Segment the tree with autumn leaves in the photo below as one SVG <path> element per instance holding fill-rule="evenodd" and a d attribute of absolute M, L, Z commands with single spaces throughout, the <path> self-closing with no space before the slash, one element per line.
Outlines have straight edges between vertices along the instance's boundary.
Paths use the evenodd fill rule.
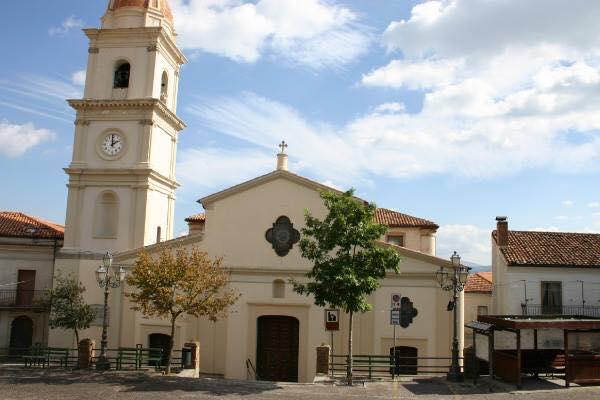
<path fill-rule="evenodd" d="M 235 291 L 227 288 L 229 281 L 229 273 L 222 268 L 222 258 L 211 259 L 207 253 L 194 249 L 188 252 L 184 249 L 164 249 L 156 258 L 145 252 L 140 253 L 131 272 L 127 278 L 127 283 L 136 290 L 127 294 L 134 304 L 133 309 L 140 312 L 149 317 L 156 317 L 169 319 L 171 327 L 170 340 L 166 356 L 167 366 L 167 374 L 170 374 L 171 360 L 176 322 L 181 316 L 206 317 L 211 320 L 215 321 L 225 316 L 229 306 L 235 303 L 239 296 Z"/>

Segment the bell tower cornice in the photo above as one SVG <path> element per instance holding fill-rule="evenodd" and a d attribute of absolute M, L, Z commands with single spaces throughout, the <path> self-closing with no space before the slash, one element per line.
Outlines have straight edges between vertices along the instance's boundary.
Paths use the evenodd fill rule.
<path fill-rule="evenodd" d="M 69 105 L 78 112 L 92 112 L 96 111 L 101 113 L 107 111 L 128 110 L 154 111 L 173 126 L 177 131 L 181 131 L 186 128 L 186 124 L 159 99 L 148 98 L 150 99 L 126 99 L 118 100 L 102 99 L 98 100 L 94 99 L 73 99 L 67 100 Z M 79 118 L 78 121 L 86 121 L 86 118 Z M 152 120 L 147 118 L 145 121 Z"/>
<path fill-rule="evenodd" d="M 93 49 L 93 53 L 99 53 L 101 47 L 107 47 L 116 48 L 120 47 L 143 46 L 147 47 L 149 51 L 158 51 L 163 49 L 171 55 L 176 63 L 180 65 L 188 63 L 188 59 L 179 48 L 170 34 L 162 27 L 147 27 L 143 28 L 129 28 L 107 29 L 88 28 L 83 30 L 86 35 L 90 40 L 90 49 Z"/>

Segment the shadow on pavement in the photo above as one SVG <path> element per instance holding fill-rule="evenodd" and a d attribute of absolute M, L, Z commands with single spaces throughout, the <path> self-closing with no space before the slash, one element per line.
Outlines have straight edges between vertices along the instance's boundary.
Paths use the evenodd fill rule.
<path fill-rule="evenodd" d="M 17 384 L 75 385 L 79 384 L 120 385 L 120 392 L 173 392 L 178 391 L 202 393 L 215 396 L 240 395 L 254 395 L 282 389 L 277 383 L 271 382 L 243 381 L 208 378 L 185 378 L 174 376 L 168 376 L 152 375 L 142 372 L 135 371 L 98 373 L 94 371 L 76 371 L 29 369 L 21 369 L 0 370 L 0 383 Z"/>

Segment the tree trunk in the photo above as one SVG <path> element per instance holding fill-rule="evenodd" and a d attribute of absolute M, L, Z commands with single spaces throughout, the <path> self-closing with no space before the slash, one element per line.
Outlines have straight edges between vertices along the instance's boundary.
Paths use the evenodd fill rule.
<path fill-rule="evenodd" d="M 79 334 L 77 329 L 74 329 L 74 331 L 76 338 L 76 347 L 79 348 Z"/>
<path fill-rule="evenodd" d="M 347 370 L 347 381 L 349 386 L 353 386 L 353 345 L 352 341 L 353 323 L 353 313 L 354 312 L 350 311 L 349 316 L 349 324 L 348 343 L 348 347 Z"/>
<path fill-rule="evenodd" d="M 166 374 L 170 376 L 171 368 L 171 356 L 174 345 L 174 338 L 175 328 L 176 318 L 172 318 L 171 321 L 171 333 L 167 352 L 166 357 Z"/>

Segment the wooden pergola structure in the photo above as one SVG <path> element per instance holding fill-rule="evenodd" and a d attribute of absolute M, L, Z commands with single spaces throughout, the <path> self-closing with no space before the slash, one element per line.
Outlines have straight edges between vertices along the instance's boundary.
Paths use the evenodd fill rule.
<path fill-rule="evenodd" d="M 600 383 L 600 318 L 594 318 L 578 316 L 479 316 L 477 322 L 467 323 L 466 327 L 473 329 L 473 345 L 475 346 L 477 334 L 488 336 L 490 375 L 515 384 L 519 390 L 522 386 L 522 374 L 564 373 L 567 388 L 570 383 Z M 538 330 L 546 329 L 563 330 L 563 348 L 548 348 L 540 349 L 538 345 Z M 513 332 L 516 336 L 516 345 L 514 349 L 497 349 L 494 342 L 495 335 L 497 331 Z M 522 330 L 533 330 L 533 348 L 524 349 L 522 345 Z M 579 339 L 581 334 L 591 336 L 592 340 L 587 340 L 584 346 Z"/>

